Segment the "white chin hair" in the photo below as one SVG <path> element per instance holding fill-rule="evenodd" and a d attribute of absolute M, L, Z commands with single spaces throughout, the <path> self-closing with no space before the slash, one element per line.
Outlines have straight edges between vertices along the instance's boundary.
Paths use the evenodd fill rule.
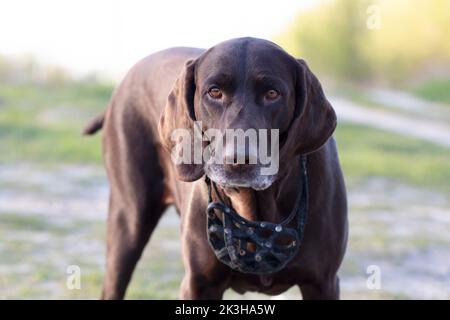
<path fill-rule="evenodd" d="M 244 177 L 238 176 L 233 178 L 229 176 L 221 166 L 214 166 L 214 168 L 206 168 L 206 173 L 209 178 L 216 183 L 222 186 L 227 187 L 234 187 L 251 188 L 255 190 L 264 190 L 271 186 L 275 179 L 275 175 L 270 175 L 250 174 L 251 177 Z"/>

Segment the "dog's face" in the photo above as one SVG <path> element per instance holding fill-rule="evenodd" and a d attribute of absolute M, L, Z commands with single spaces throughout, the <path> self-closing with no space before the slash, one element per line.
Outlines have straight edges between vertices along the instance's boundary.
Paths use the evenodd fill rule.
<path fill-rule="evenodd" d="M 162 141 L 167 148 L 173 148 L 174 141 L 170 142 L 170 131 L 181 127 L 193 130 L 195 121 L 201 121 L 202 126 L 201 130 L 205 133 L 215 131 L 222 134 L 220 138 L 216 136 L 208 141 L 211 157 L 201 164 L 181 164 L 176 167 L 181 180 L 190 181 L 197 179 L 205 173 L 214 181 L 223 186 L 246 187 L 259 190 L 268 188 L 276 179 L 283 166 L 287 166 L 295 155 L 313 151 L 322 145 L 332 135 L 336 122 L 334 112 L 323 95 L 320 85 L 303 61 L 298 61 L 276 45 L 268 41 L 250 38 L 240 38 L 224 42 L 208 50 L 195 60 L 187 62 L 185 69 L 175 84 L 160 121 L 160 130 Z M 275 166 L 275 170 L 265 170 L 266 174 L 260 169 Z M 260 149 L 264 143 L 265 150 Z M 266 156 L 263 162 L 262 156 Z"/>
<path fill-rule="evenodd" d="M 232 40 L 218 45 L 207 52 L 198 62 L 196 73 L 196 90 L 194 105 L 196 119 L 202 121 L 204 131 L 213 128 L 225 135 L 217 144 L 211 145 L 211 151 L 214 156 L 218 147 L 223 148 L 218 158 L 212 157 L 205 164 L 205 172 L 214 181 L 224 186 L 247 187 L 259 190 L 269 187 L 276 178 L 278 170 L 274 170 L 272 175 L 262 173 L 261 152 L 261 140 L 265 139 L 267 155 L 273 166 L 278 166 L 278 160 L 269 151 L 279 147 L 271 138 L 271 130 L 275 129 L 282 134 L 287 131 L 295 109 L 295 60 L 274 44 L 260 40 L 241 39 L 240 41 Z M 226 136 L 225 132 L 236 133 L 236 139 L 231 135 Z M 239 135 L 245 134 L 242 138 L 238 143 Z"/>

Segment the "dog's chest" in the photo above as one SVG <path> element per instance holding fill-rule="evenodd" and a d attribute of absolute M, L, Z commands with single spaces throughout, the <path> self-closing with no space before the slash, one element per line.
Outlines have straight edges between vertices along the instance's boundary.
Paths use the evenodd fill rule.
<path fill-rule="evenodd" d="M 230 284 L 231 288 L 237 292 L 241 294 L 248 291 L 255 292 L 259 292 L 267 294 L 274 295 L 280 294 L 288 289 L 295 284 L 290 281 L 288 281 L 278 273 L 271 275 L 251 275 L 239 273 L 235 273 L 232 277 Z"/>

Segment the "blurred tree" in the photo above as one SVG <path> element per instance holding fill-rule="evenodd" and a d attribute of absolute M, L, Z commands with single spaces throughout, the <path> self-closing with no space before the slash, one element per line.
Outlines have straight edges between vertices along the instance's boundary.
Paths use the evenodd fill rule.
<path fill-rule="evenodd" d="M 60 86 L 65 84 L 70 81 L 73 81 L 71 74 L 65 69 L 59 66 L 55 65 L 42 64 L 38 62 L 34 56 L 30 54 L 24 54 L 19 56 L 9 57 L 0 55 L 0 81 L 4 83 L 21 84 L 27 83 L 40 84 L 48 84 L 52 86 Z"/>
<path fill-rule="evenodd" d="M 47 65 L 45 75 L 46 81 L 50 86 L 57 87 L 64 85 L 71 80 L 71 78 L 68 72 L 68 71 L 61 67 L 54 65 Z"/>
<path fill-rule="evenodd" d="M 10 72 L 11 74 L 11 67 L 8 61 L 5 56 L 0 55 L 0 81 L 5 82 L 9 77 Z"/>
<path fill-rule="evenodd" d="M 397 83 L 434 69 L 450 70 L 450 38 L 448 34 L 450 30 L 450 0 L 381 0 L 377 1 L 361 0 L 329 0 L 308 11 L 300 13 L 286 31 L 277 37 L 276 41 L 293 54 L 305 58 L 315 70 L 340 78 L 355 80 L 385 80 Z M 368 20 L 373 12 L 367 8 L 374 7 L 379 8 L 380 28 L 368 28 Z"/>

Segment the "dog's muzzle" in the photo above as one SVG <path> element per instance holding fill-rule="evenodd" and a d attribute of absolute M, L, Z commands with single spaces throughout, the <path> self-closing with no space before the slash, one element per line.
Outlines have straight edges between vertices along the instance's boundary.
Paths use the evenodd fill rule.
<path fill-rule="evenodd" d="M 233 208 L 226 205 L 218 192 L 216 184 L 206 177 L 205 181 L 208 187 L 209 203 L 207 209 L 207 232 L 209 242 L 217 258 L 234 270 L 245 273 L 258 274 L 274 273 L 282 269 L 297 255 L 303 236 L 307 217 L 308 195 L 308 187 L 306 161 L 305 154 L 301 159 L 301 168 L 300 191 L 296 199 L 294 207 L 289 216 L 282 222 L 278 224 L 264 221 L 250 221 L 239 215 Z M 220 202 L 212 202 L 212 185 Z M 297 227 L 288 227 L 296 216 L 297 218 Z"/>

